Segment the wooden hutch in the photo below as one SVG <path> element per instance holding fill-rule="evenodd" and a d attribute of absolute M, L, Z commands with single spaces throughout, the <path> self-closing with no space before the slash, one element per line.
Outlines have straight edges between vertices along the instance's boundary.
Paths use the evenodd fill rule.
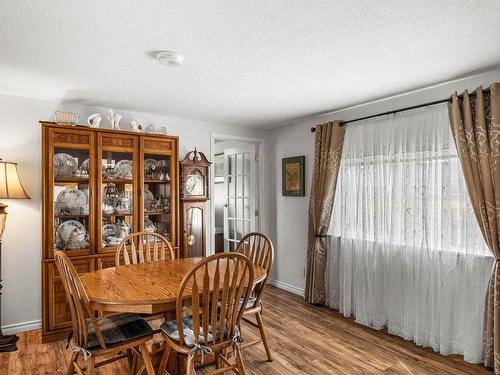
<path fill-rule="evenodd" d="M 168 238 L 179 256 L 179 236 L 178 137 L 78 126 L 64 126 L 49 122 L 40 122 L 42 126 L 42 317 L 42 341 L 47 342 L 67 337 L 71 323 L 70 313 L 64 292 L 53 258 L 55 250 L 64 250 L 70 256 L 77 271 L 83 273 L 103 268 L 114 266 L 114 254 L 118 244 L 126 234 L 141 231 L 155 231 Z"/>

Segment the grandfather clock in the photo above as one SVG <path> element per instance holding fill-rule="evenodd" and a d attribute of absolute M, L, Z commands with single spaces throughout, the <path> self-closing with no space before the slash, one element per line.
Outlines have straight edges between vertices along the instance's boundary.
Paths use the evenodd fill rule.
<path fill-rule="evenodd" d="M 201 257 L 206 255 L 206 225 L 205 221 L 207 206 L 206 202 L 210 199 L 209 188 L 209 168 L 212 163 L 208 161 L 204 154 L 195 150 L 188 152 L 184 158 L 180 163 L 180 195 L 181 201 L 180 220 L 183 230 L 181 248 L 183 252 L 183 257 Z"/>

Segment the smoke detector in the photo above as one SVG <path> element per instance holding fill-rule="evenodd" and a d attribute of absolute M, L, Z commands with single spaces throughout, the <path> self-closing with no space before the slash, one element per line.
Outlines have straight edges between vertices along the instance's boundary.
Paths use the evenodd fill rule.
<path fill-rule="evenodd" d="M 171 51 L 161 51 L 156 54 L 156 58 L 159 62 L 160 64 L 171 67 L 176 66 L 180 66 L 185 58 L 183 56 L 175 52 Z"/>

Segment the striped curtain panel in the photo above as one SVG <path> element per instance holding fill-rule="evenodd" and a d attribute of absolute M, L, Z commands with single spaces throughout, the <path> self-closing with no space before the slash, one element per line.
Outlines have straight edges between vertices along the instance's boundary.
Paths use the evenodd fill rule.
<path fill-rule="evenodd" d="M 344 141 L 345 127 L 340 127 L 340 121 L 336 121 L 316 126 L 315 139 L 314 162 L 309 208 L 309 223 L 307 257 L 307 266 L 305 296 L 307 302 L 315 304 L 324 304 L 326 296 L 325 281 L 326 259 L 326 253 L 328 245 L 327 236 L 330 224 L 340 163 Z"/>
<path fill-rule="evenodd" d="M 494 368 L 496 374 L 500 374 L 500 203 L 500 84 L 494 83 L 488 93 L 480 87 L 472 95 L 466 91 L 460 97 L 455 93 L 449 106 L 449 114 L 452 130 L 471 202 L 485 240 L 496 260 L 490 280 L 486 298 L 484 343 L 485 365 Z"/>

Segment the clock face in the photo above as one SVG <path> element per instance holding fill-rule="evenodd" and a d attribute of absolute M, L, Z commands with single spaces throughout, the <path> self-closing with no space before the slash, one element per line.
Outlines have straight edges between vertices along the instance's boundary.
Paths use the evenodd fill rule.
<path fill-rule="evenodd" d="M 201 175 L 197 174 L 189 174 L 186 178 L 186 195 L 195 196 L 199 196 L 204 195 L 203 181 L 203 177 Z"/>

